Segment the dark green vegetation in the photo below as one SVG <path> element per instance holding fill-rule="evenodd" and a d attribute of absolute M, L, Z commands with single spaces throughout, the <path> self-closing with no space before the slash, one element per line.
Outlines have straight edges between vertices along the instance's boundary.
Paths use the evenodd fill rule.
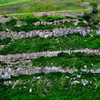
<path fill-rule="evenodd" d="M 40 17 L 36 17 L 32 15 L 29 16 L 25 15 L 27 16 L 19 17 L 18 18 L 19 20 L 27 23 L 31 23 L 35 22 L 40 21 L 52 22 L 56 20 L 67 19 L 74 19 L 72 17 L 66 16 L 46 16 Z"/>
<path fill-rule="evenodd" d="M 8 44 L 11 40 L 11 38 L 5 38 L 7 39 L 0 40 L 0 45 L 4 45 Z"/>
<path fill-rule="evenodd" d="M 3 23 L 0 23 L 0 31 L 4 31 L 6 27 L 5 27 Z"/>
<path fill-rule="evenodd" d="M 78 71 L 78 72 L 73 74 L 65 73 L 64 74 L 60 73 L 39 74 L 33 75 L 24 76 L 12 77 L 12 79 L 4 80 L 0 80 L 0 99 L 3 100 L 29 100 L 61 100 L 85 100 L 99 100 L 100 98 L 100 94 L 99 96 L 100 90 L 100 85 L 97 85 L 100 79 L 100 74 L 95 74 L 82 72 Z M 8 85 L 4 85 L 4 81 L 6 83 L 10 81 L 11 81 L 11 84 L 8 83 Z M 78 81 L 81 83 L 78 83 L 72 84 L 73 81 Z M 78 74 L 79 75 L 82 77 L 74 79 L 76 78 Z M 33 91 L 29 92 L 31 88 L 32 90 Z M 86 82 L 82 81 L 85 80 L 86 80 Z M 18 83 L 15 85 L 13 84 Z"/>
<path fill-rule="evenodd" d="M 4 63 L 6 62 L 1 62 L 0 60 L 0 67 L 8 64 Z"/>
<path fill-rule="evenodd" d="M 83 36 L 77 34 L 76 36 L 75 34 L 73 35 L 64 36 L 58 37 L 52 37 L 44 39 L 44 38 L 37 37 L 22 39 L 17 39 L 15 40 L 11 43 L 5 48 L 2 50 L 0 50 L 0 54 L 4 54 L 2 55 L 9 54 L 20 53 L 35 52 L 48 51 L 61 50 L 65 50 L 69 49 L 67 50 L 80 49 L 84 48 L 93 49 L 99 49 L 100 51 L 100 35 L 93 35 L 92 37 L 90 36 L 83 37 Z"/>
<path fill-rule="evenodd" d="M 90 55 L 89 55 L 82 53 L 74 53 L 70 54 L 64 53 L 59 53 L 61 54 L 57 54 L 59 55 L 55 57 L 42 57 L 32 60 L 33 67 L 34 66 L 41 66 L 39 67 L 43 66 L 41 67 L 45 66 L 49 66 L 47 67 L 51 66 L 49 67 L 54 66 L 60 66 L 66 68 L 75 68 L 80 69 L 85 67 L 83 66 L 87 66 L 87 68 L 93 69 L 91 68 L 97 69 L 95 68 L 100 68 L 99 64 L 100 66 L 100 56 Z"/>
<path fill-rule="evenodd" d="M 85 14 L 77 19 L 81 22 L 78 22 L 81 24 L 77 24 L 81 26 L 82 25 L 85 27 L 89 27 L 94 30 L 99 28 L 96 28 L 99 26 L 100 18 L 100 17 L 97 17 L 99 13 L 97 12 L 94 14 L 93 10 L 90 14 L 86 12 L 83 13 Z M 84 24 L 83 21 L 86 21 L 87 23 L 88 24 Z"/>

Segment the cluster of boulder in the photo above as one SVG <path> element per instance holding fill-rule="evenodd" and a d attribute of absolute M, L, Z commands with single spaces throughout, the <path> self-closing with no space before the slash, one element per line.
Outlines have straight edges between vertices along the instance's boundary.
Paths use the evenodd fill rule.
<path fill-rule="evenodd" d="M 35 30 L 28 32 L 15 32 L 11 31 L 5 32 L 0 32 L 0 38 L 1 40 L 7 38 L 19 39 L 22 38 L 28 38 L 29 36 L 29 38 L 37 36 L 39 36 L 43 38 L 45 38 L 53 36 L 58 37 L 56 36 L 61 36 L 70 34 L 74 34 L 78 33 L 83 36 L 85 36 L 91 33 L 92 30 L 88 27 L 73 27 L 65 28 L 67 27 L 63 28 L 58 28 L 50 30 Z"/>
<path fill-rule="evenodd" d="M 51 22 L 44 22 L 44 21 L 32 23 L 35 25 L 41 25 L 39 24 L 44 25 L 53 25 L 54 23 L 54 25 L 58 24 L 67 23 L 74 23 L 78 20 L 76 19 L 60 19 L 62 20 L 58 20 Z"/>

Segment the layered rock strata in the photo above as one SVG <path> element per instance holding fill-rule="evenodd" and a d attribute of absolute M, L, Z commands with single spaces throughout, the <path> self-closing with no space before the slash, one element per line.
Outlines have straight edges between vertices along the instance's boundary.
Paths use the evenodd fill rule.
<path fill-rule="evenodd" d="M 49 67 L 45 66 L 47 67 L 42 66 L 44 67 L 32 66 L 30 67 L 26 68 L 28 69 L 22 68 L 13 69 L 11 68 L 0 68 L 0 77 L 5 79 L 10 78 L 12 77 L 10 76 L 23 75 L 30 75 L 38 73 L 45 73 L 45 74 L 53 72 L 60 72 L 64 73 L 68 72 L 69 73 L 73 73 L 78 71 L 78 69 L 72 68 L 70 68 L 70 69 L 66 67 L 66 68 L 57 67 L 55 66 Z M 96 73 L 100 73 L 100 69 L 89 69 L 91 70 L 86 69 L 82 68 L 84 69 L 81 69 L 81 71 L 86 72 Z"/>
<path fill-rule="evenodd" d="M 62 52 L 72 54 L 70 53 L 81 52 L 89 54 L 100 55 L 100 51 L 98 50 L 93 50 L 85 49 L 81 49 L 79 50 L 68 50 L 54 51 L 49 51 L 41 52 L 27 53 L 15 54 L 1 55 L 0 56 L 0 61 L 7 62 L 12 62 L 21 61 L 35 59 L 39 57 L 43 57 L 41 56 L 48 57 L 57 56 L 58 54 Z"/>
<path fill-rule="evenodd" d="M 83 36 L 85 36 L 91 33 L 92 30 L 88 27 L 70 27 L 68 28 L 60 28 L 52 29 L 51 31 L 49 30 L 35 30 L 28 32 L 15 32 L 11 31 L 7 32 L 0 32 L 0 39 L 11 38 L 16 39 L 25 38 L 29 38 L 37 36 L 41 36 L 39 37 L 45 38 L 55 36 L 55 37 L 60 36 L 71 34 L 75 34 L 78 33 Z"/>

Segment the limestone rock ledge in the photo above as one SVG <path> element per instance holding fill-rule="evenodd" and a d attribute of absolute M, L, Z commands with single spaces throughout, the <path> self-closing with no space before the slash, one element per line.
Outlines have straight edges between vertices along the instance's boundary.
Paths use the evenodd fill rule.
<path fill-rule="evenodd" d="M 58 37 L 56 36 L 61 36 L 70 34 L 74 34 L 79 33 L 81 35 L 85 36 L 91 33 L 92 30 L 88 27 L 70 27 L 68 28 L 60 28 L 52 29 L 51 31 L 49 30 L 35 30 L 28 32 L 15 32 L 11 31 L 7 32 L 0 32 L 0 38 L 1 40 L 7 38 L 19 39 L 22 38 L 29 38 L 37 36 L 39 36 L 43 38 L 45 38 L 53 36 Z"/>

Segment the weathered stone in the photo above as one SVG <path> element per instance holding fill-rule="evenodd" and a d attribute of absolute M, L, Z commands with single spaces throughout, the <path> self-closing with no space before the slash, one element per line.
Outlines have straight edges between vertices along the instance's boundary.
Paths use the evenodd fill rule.
<path fill-rule="evenodd" d="M 46 67 L 42 66 L 44 67 L 34 66 L 30 66 L 32 67 L 26 66 L 25 68 L 21 67 L 23 68 L 19 68 L 19 65 L 17 69 L 12 69 L 12 70 L 9 74 L 8 70 L 4 71 L 6 70 L 3 71 L 4 75 L 3 73 L 2 78 L 7 79 L 7 78 L 11 78 L 11 76 L 22 75 L 29 75 L 39 73 L 45 73 L 45 74 L 53 72 L 59 72 L 66 73 L 64 72 L 73 73 L 78 71 L 78 69 L 74 68 L 63 68 L 59 66 L 50 66 L 52 67 L 44 66 Z M 95 69 L 97 70 L 93 69 L 89 69 L 91 70 L 85 69 L 80 70 L 82 71 L 94 73 L 100 73 L 100 69 Z M 77 78 L 80 78 L 81 76 L 82 75 L 77 75 Z M 87 81 L 83 80 L 81 81 L 84 83 Z M 1 67 L 0 70 L 1 72 Z"/>
<path fill-rule="evenodd" d="M 1 78 L 8 79 L 6 78 L 11 78 L 11 74 L 9 72 L 5 72 L 1 77 Z"/>
<path fill-rule="evenodd" d="M 11 61 L 11 62 L 18 61 L 22 61 L 26 60 L 35 59 L 42 56 L 47 57 L 57 56 L 59 52 L 60 53 L 62 52 L 66 53 L 70 53 L 68 52 L 72 53 L 79 52 L 83 52 L 89 54 L 91 54 L 100 55 L 100 51 L 98 50 L 93 50 L 85 49 L 82 49 L 78 50 L 68 50 L 62 51 L 64 50 L 58 51 L 48 51 L 42 52 L 38 52 L 34 53 L 36 52 L 32 53 L 28 53 L 16 54 L 0 55 L 0 61 L 8 62 Z"/>
<path fill-rule="evenodd" d="M 11 38 L 15 39 L 26 38 L 30 37 L 31 38 L 32 37 L 39 36 L 43 38 L 45 38 L 53 36 L 61 36 L 70 34 L 74 34 L 79 33 L 79 34 L 84 36 L 88 34 L 90 34 L 90 33 L 92 30 L 88 27 L 72 27 L 66 28 L 67 27 L 63 28 L 59 28 L 53 29 L 51 31 L 49 30 L 42 30 L 44 31 L 40 30 L 35 30 L 28 32 L 11 32 L 13 31 L 5 32 L 0 32 L 0 38 L 1 40 L 7 38 Z"/>

